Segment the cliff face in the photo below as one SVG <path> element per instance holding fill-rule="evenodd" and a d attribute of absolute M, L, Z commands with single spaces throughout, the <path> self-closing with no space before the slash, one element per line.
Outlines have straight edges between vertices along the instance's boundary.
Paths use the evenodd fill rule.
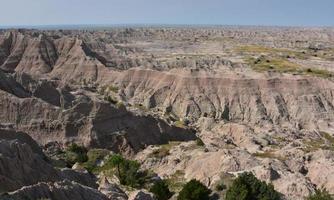
<path fill-rule="evenodd" d="M 264 77 L 256 78 L 244 78 L 236 76 L 228 77 L 221 76 L 203 77 L 190 74 L 183 75 L 147 70 L 131 70 L 118 74 L 115 78 L 114 84 L 119 85 L 124 88 L 121 92 L 124 97 L 132 102 L 143 102 L 148 108 L 161 107 L 164 109 L 171 107 L 174 113 L 183 118 L 187 118 L 196 121 L 202 116 L 214 118 L 218 120 L 222 120 L 252 124 L 270 124 L 290 127 L 300 129 L 317 129 L 319 121 L 324 120 L 330 123 L 333 119 L 333 82 L 317 78 L 296 76 L 269 78 Z"/>
<path fill-rule="evenodd" d="M 82 90 L 76 91 L 70 91 L 65 87 L 61 88 L 57 87 L 57 83 L 45 81 L 37 82 L 33 82 L 24 75 L 17 79 L 22 83 L 27 85 L 19 88 L 26 88 L 31 90 L 26 93 L 32 96 L 21 98 L 5 91 L 1 91 L 0 116 L 2 123 L 10 125 L 18 130 L 22 130 L 28 133 L 36 140 L 42 144 L 55 141 L 65 144 L 72 142 L 76 142 L 93 147 L 108 148 L 117 151 L 124 151 L 129 153 L 137 151 L 147 145 L 166 143 L 171 140 L 188 140 L 196 138 L 191 131 L 169 125 L 165 122 L 151 116 L 137 115 L 126 110 L 125 108 L 116 106 L 106 102 L 94 93 Z M 15 84 L 20 85 L 17 81 Z"/>
<path fill-rule="evenodd" d="M 149 108 L 171 109 L 177 116 L 194 122 L 202 116 L 209 116 L 219 120 L 234 121 L 252 124 L 267 124 L 282 125 L 300 129 L 319 129 L 319 121 L 331 121 L 333 117 L 333 83 L 328 80 L 309 76 L 291 75 L 268 75 L 258 74 L 242 68 L 234 63 L 199 60 L 193 65 L 185 61 L 183 68 L 171 70 L 159 70 L 145 69 L 144 65 L 152 67 L 158 67 L 154 63 L 160 61 L 150 60 L 143 56 L 138 64 L 124 67 L 133 69 L 118 71 L 122 64 L 111 67 L 108 63 L 112 62 L 114 58 L 118 60 L 121 52 L 130 54 L 126 59 L 132 59 L 135 63 L 138 58 L 132 58 L 137 54 L 142 55 L 129 47 L 116 49 L 110 41 L 104 43 L 91 41 L 97 36 L 87 36 L 75 37 L 65 36 L 54 38 L 43 33 L 22 33 L 17 31 L 6 33 L 0 43 L 2 55 L 2 69 L 21 73 L 25 73 L 40 77 L 49 77 L 69 83 L 96 82 L 100 84 L 115 84 L 119 89 L 119 95 L 125 100 L 134 104 L 142 104 Z M 56 106 L 60 106 L 60 95 L 55 90 L 50 96 L 59 96 L 54 99 L 46 99 L 48 95 L 37 95 L 45 91 L 51 92 L 52 88 L 49 83 L 42 83 L 34 95 Z M 173 63 L 169 62 L 167 69 L 171 67 L 182 65 L 180 61 Z M 207 66 L 202 69 L 197 68 L 202 66 Z"/>
<path fill-rule="evenodd" d="M 1 151 L 0 160 L 1 163 L 0 168 L 0 193 L 11 192 L 19 189 L 24 186 L 36 184 L 42 182 L 51 182 L 60 181 L 65 179 L 78 182 L 89 187 L 97 188 L 94 178 L 88 174 L 84 174 L 71 170 L 66 170 L 64 171 L 54 168 L 49 160 L 37 143 L 28 135 L 26 133 L 0 129 L 0 153 Z"/>

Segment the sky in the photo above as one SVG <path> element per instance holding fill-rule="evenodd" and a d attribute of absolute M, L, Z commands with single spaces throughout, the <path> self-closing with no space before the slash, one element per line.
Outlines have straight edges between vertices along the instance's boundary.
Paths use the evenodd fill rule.
<path fill-rule="evenodd" d="M 190 24 L 194 25 L 198 24 L 207 25 L 264 25 L 287 26 L 334 26 L 334 0 L 0 0 L 0 26 L 24 26 L 49 25 L 101 24 L 107 25 L 128 24 Z"/>

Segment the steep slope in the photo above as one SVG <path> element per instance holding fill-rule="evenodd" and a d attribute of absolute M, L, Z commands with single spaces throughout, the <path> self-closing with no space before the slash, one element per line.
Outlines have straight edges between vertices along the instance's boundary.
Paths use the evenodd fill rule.
<path fill-rule="evenodd" d="M 94 189 L 87 187 L 81 185 L 74 182 L 66 181 L 60 181 L 62 182 L 48 183 L 39 183 L 35 185 L 28 186 L 2 196 L 0 196 L 2 200 L 15 200 L 38 199 L 42 199 L 63 200 L 92 200 L 90 199 L 99 200 L 110 200 L 108 197 Z"/>
<path fill-rule="evenodd" d="M 327 128 L 320 125 L 333 122 L 333 100 L 333 89 L 334 85 L 331 81 L 318 78 L 297 76 L 291 76 L 271 77 L 262 76 L 255 78 L 232 75 L 198 75 L 195 73 L 182 73 L 160 72 L 151 70 L 135 69 L 126 71 L 115 74 L 110 73 L 107 80 L 112 80 L 112 84 L 120 88 L 120 95 L 125 99 L 132 103 L 142 103 L 148 108 L 153 108 L 158 107 L 164 110 L 171 107 L 172 112 L 181 118 L 188 119 L 194 122 L 202 116 L 206 116 L 221 120 L 238 122 L 252 124 L 260 124 L 264 125 L 269 124 L 289 127 L 299 129 L 310 129 Z"/>
<path fill-rule="evenodd" d="M 3 41 L 0 41 L 0 47 L 2 54 L 0 62 L 2 64 L 1 68 L 7 71 L 11 71 L 25 72 L 38 75 L 47 73 L 51 71 L 53 66 L 58 58 L 57 51 L 52 41 L 43 34 L 26 34 L 19 31 L 13 31 L 8 33 L 4 37 Z"/>
<path fill-rule="evenodd" d="M 55 82 L 43 81 L 32 81 L 21 76 L 20 82 L 30 86 L 26 87 L 34 95 L 31 97 L 20 98 L 0 89 L 1 98 L 0 109 L 0 122 L 6 124 L 10 124 L 18 130 L 22 130 L 28 133 L 41 144 L 45 144 L 49 142 L 57 141 L 64 145 L 73 142 L 78 142 L 87 146 L 104 148 L 131 153 L 135 152 L 151 144 L 161 144 L 166 143 L 171 140 L 190 140 L 196 138 L 194 134 L 189 130 L 168 125 L 165 121 L 149 116 L 133 114 L 122 107 L 119 108 L 101 99 L 100 95 L 84 90 L 72 90 L 66 86 L 62 87 Z"/>
<path fill-rule="evenodd" d="M 71 170 L 69 171 L 62 171 L 54 168 L 48 161 L 46 157 L 42 152 L 38 145 L 26 133 L 4 130 L 0 129 L 0 179 L 0 193 L 13 191 L 19 189 L 24 186 L 36 184 L 40 182 L 52 182 L 67 179 L 75 181 L 91 187 L 97 187 L 94 178 L 87 174 L 83 174 Z"/>

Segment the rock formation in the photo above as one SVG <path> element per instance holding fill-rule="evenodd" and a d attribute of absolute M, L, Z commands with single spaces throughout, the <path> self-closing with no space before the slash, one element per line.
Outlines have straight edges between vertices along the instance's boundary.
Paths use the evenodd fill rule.
<path fill-rule="evenodd" d="M 152 195 L 142 189 L 132 193 L 118 183 L 101 180 L 104 175 L 89 172 L 78 164 L 74 168 L 57 169 L 49 159 L 53 151 L 61 151 L 73 143 L 85 146 L 89 150 L 98 148 L 113 151 L 140 162 L 142 170 L 151 170 L 164 179 L 181 182 L 196 178 L 219 194 L 215 189 L 216 184 L 222 180 L 228 182 L 242 172 L 251 171 L 260 179 L 272 184 L 287 199 L 299 200 L 323 186 L 334 195 L 333 159 L 334 131 L 334 81 L 334 28 L 236 27 L 156 28 L 116 28 L 108 30 L 31 30 L 25 29 L 0 31 L 0 188 L 1 198 L 12 199 L 40 198 L 63 199 L 153 199 Z"/>

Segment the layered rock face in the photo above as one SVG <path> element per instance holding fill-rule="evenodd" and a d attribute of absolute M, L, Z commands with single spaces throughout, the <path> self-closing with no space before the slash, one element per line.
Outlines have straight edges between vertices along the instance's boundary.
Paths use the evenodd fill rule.
<path fill-rule="evenodd" d="M 21 189 L 3 196 L 2 198 L 5 200 L 13 200 L 36 199 L 44 199 L 65 200 L 89 200 L 93 199 L 100 200 L 110 200 L 104 194 L 100 193 L 96 190 L 92 189 L 93 188 L 83 186 L 74 182 L 62 181 L 63 182 L 47 183 L 40 183 L 33 185 L 21 188 Z"/>
<path fill-rule="evenodd" d="M 98 185 L 102 193 L 97 192 L 94 177 L 67 169 L 58 170 L 51 165 L 39 146 L 57 143 L 62 148 L 75 142 L 89 149 L 99 148 L 121 153 L 141 162 L 142 168 L 152 170 L 163 178 L 183 180 L 198 179 L 213 190 L 220 180 L 227 177 L 232 179 L 244 171 L 252 171 L 259 179 L 272 183 L 285 199 L 302 199 L 324 185 L 330 193 L 334 193 L 332 172 L 333 164 L 334 87 L 333 82 L 334 50 L 334 30 L 330 28 L 219 27 L 210 28 L 119 28 L 106 31 L 57 30 L 53 31 L 25 30 L 9 30 L 0 32 L 0 178 L 1 192 L 9 192 L 6 198 L 12 199 L 39 198 L 62 199 L 151 199 L 152 195 L 142 191 L 127 195 L 114 183 Z"/>
<path fill-rule="evenodd" d="M 97 81 L 101 84 L 115 84 L 120 90 L 120 94 L 123 99 L 130 102 L 142 104 L 149 108 L 161 107 L 163 109 L 170 108 L 179 118 L 188 118 L 193 121 L 204 115 L 221 120 L 240 121 L 244 123 L 256 124 L 265 122 L 277 125 L 288 124 L 296 128 L 318 128 L 318 119 L 333 120 L 332 82 L 318 78 L 293 76 L 267 75 L 255 75 L 232 61 L 218 61 L 217 58 L 210 61 L 205 58 L 197 59 L 193 64 L 193 59 L 188 58 L 189 62 L 176 59 L 174 63 L 167 59 L 167 66 L 161 70 L 149 70 L 143 68 L 159 68 L 160 58 L 156 59 L 148 58 L 144 52 L 154 51 L 151 43 L 139 50 L 135 50 L 142 46 L 131 41 L 139 37 L 139 41 L 143 41 L 146 37 L 136 35 L 136 31 L 121 46 L 117 46 L 112 39 L 122 38 L 126 36 L 104 35 L 100 33 L 90 34 L 83 34 L 78 37 L 64 36 L 60 33 L 52 33 L 25 32 L 13 31 L 3 35 L 1 48 L 4 53 L 2 60 L 2 69 L 12 71 L 29 73 L 35 76 L 40 76 L 44 75 L 68 82 Z M 122 71 L 115 70 L 124 65 L 120 63 L 113 65 L 109 64 L 115 59 L 120 59 L 121 54 L 128 54 L 123 60 L 132 59 L 133 64 L 124 67 L 125 69 L 135 67 L 139 68 Z M 41 85 L 39 90 L 51 90 L 49 85 Z M 92 41 L 96 36 L 102 36 L 101 41 Z M 139 55 L 143 58 L 137 62 L 134 55 Z M 177 32 L 167 34 L 167 38 L 173 37 Z M 163 70 L 180 66 L 179 70 Z M 244 35 L 252 34 L 252 30 L 247 30 Z M 204 44 L 195 44 L 194 50 Z M 310 32 L 306 35 L 310 36 L 318 31 Z M 164 52 L 154 56 L 161 56 L 169 52 Z M 60 102 L 50 102 L 58 106 Z M 289 35 L 294 32 L 285 30 Z M 172 47 L 176 51 L 181 51 L 176 47 Z M 327 32 L 318 32 L 324 35 Z M 243 44 L 248 42 L 238 41 Z M 222 34 L 227 30 L 221 30 Z M 164 49 L 164 44 L 160 44 Z M 58 34 L 58 38 L 54 38 Z"/>
<path fill-rule="evenodd" d="M 45 144 L 49 142 L 57 141 L 63 144 L 71 142 L 76 142 L 84 144 L 87 146 L 107 148 L 117 151 L 127 151 L 130 153 L 145 147 L 145 145 L 166 143 L 170 140 L 187 140 L 194 139 L 195 135 L 190 131 L 168 125 L 164 121 L 148 116 L 142 116 L 131 113 L 124 109 L 113 106 L 98 97 L 92 92 L 81 90 L 72 93 L 65 87 L 63 88 L 57 87 L 57 83 L 45 81 L 38 82 L 30 81 L 23 75 L 18 79 L 28 89 L 27 94 L 31 94 L 31 97 L 21 98 L 11 93 L 0 91 L 2 100 L 0 105 L 1 109 L 1 123 L 10 124 L 18 130 L 23 130 L 28 133 L 41 144 Z"/>
<path fill-rule="evenodd" d="M 1 176 L 0 185 L 1 185 L 0 190 L 1 193 L 19 189 L 24 186 L 36 184 L 40 182 L 60 181 L 64 179 L 72 180 L 81 183 L 90 187 L 97 187 L 94 178 L 87 175 L 76 172 L 61 171 L 54 168 L 43 153 L 41 149 L 33 139 L 24 133 L 5 130 L 0 130 L 1 137 L 0 142 L 1 154 L 0 159 L 2 164 L 0 170 L 0 178 Z"/>

